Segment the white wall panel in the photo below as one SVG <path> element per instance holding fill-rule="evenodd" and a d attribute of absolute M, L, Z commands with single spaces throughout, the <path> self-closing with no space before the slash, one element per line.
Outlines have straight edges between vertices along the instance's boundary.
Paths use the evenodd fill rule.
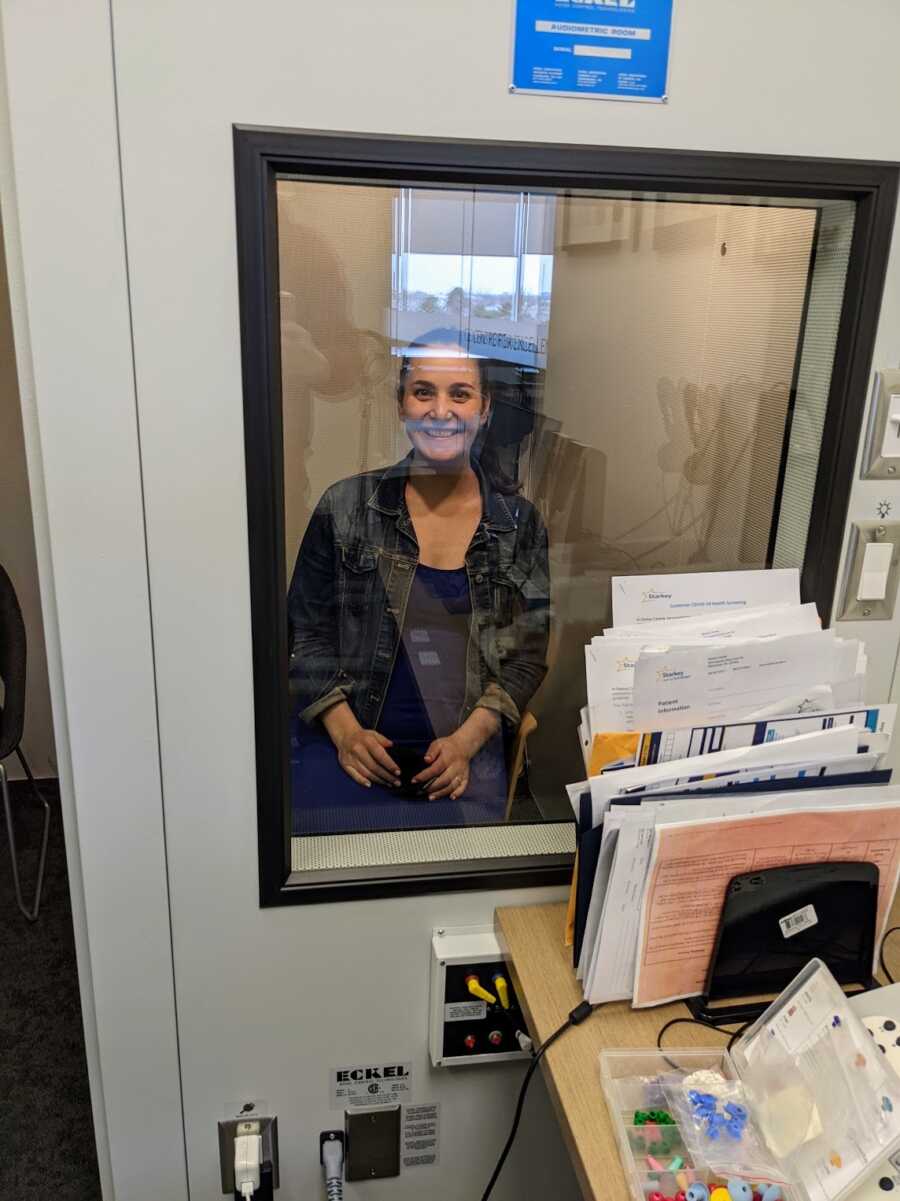
<path fill-rule="evenodd" d="M 100 0 L 60 6 L 47 0 L 2 4 L 10 141 L 4 146 L 4 218 L 16 335 L 42 578 L 81 984 L 94 993 L 84 1017 L 102 1177 L 108 1199 L 143 1201 L 154 1194 L 174 1201 L 186 1195 L 148 589 L 108 9 Z"/>
<path fill-rule="evenodd" d="M 170 825 L 176 959 L 192 1181 L 205 1188 L 214 1176 L 211 1124 L 224 1101 L 246 1090 L 269 1099 L 280 1112 L 290 1197 L 315 1186 L 315 1132 L 326 1122 L 325 1071 L 338 1060 L 398 1054 L 416 1063 L 419 1096 L 443 1101 L 446 1139 L 442 1168 L 370 1191 L 401 1198 L 424 1188 L 446 1198 L 474 1192 L 502 1138 L 516 1073 L 427 1077 L 424 1042 L 424 952 L 430 925 L 490 919 L 496 895 L 384 901 L 261 913 L 255 908 L 252 713 L 240 368 L 231 147 L 231 122 L 356 131 L 879 157 L 900 156 L 900 138 L 888 118 L 900 94 L 874 41 L 856 48 L 867 87 L 837 92 L 825 82 L 845 53 L 847 8 L 840 4 L 679 0 L 669 106 L 629 105 L 507 95 L 510 5 L 461 0 L 451 6 L 424 6 L 411 0 L 322 6 L 271 1 L 256 6 L 114 0 L 124 173 L 145 471 L 167 815 Z M 505 1180 L 506 1195 L 537 1196 L 536 1165 L 561 1159 L 554 1129 L 524 1138 Z M 880 44 L 900 33 L 900 15 L 887 3 L 879 5 Z M 250 1024 L 261 1001 L 265 1024 L 230 1058 L 223 1051 Z"/>
<path fill-rule="evenodd" d="M 510 3 L 345 0 L 341 5 L 282 0 L 112 0 L 159 709 L 190 1176 L 195 1198 L 216 1195 L 215 1123 L 227 1102 L 246 1094 L 267 1099 L 280 1115 L 286 1201 L 317 1195 L 316 1132 L 335 1118 L 327 1109 L 325 1071 L 342 1060 L 399 1055 L 414 1061 L 419 1098 L 441 1100 L 446 1136 L 440 1168 L 354 1190 L 357 1196 L 457 1198 L 475 1193 L 505 1132 L 518 1069 L 431 1074 L 425 1052 L 427 943 L 431 925 L 489 921 L 495 903 L 536 896 L 479 894 L 258 911 L 249 618 L 231 131 L 233 122 L 354 131 L 900 159 L 900 78 L 894 68 L 900 13 L 893 0 L 873 0 L 863 19 L 840 0 L 677 0 L 668 106 L 508 95 Z M 134 895 L 151 961 L 165 925 L 158 779 L 154 776 L 147 598 L 140 580 L 141 539 L 135 430 L 123 414 L 131 404 L 120 217 L 115 202 L 107 35 L 94 0 L 67 5 L 5 0 L 25 260 L 59 601 L 63 662 L 76 696 L 69 696 L 76 794 L 83 798 L 82 847 L 101 1042 L 141 1035 L 143 1013 L 124 1013 L 104 986 L 113 962 L 132 963 L 116 898 Z M 575 1186 L 545 1100 L 536 1103 L 497 1197 L 575 1196 Z M 899 620 L 860 629 L 869 642 L 874 699 L 888 695 Z M 900 261 L 894 248 L 876 362 L 900 360 Z M 128 1059 L 104 1064 L 104 1082 L 127 1109 Z M 152 1141 L 111 1129 L 112 1153 L 146 1155 Z M 110 810 L 111 781 L 126 760 L 137 786 Z M 852 510 L 866 516 L 883 486 L 856 486 Z M 175 1074 L 168 1035 L 150 1081 Z M 104 455 L 88 449 L 80 423 L 109 435 Z M 165 1097 L 150 1090 L 144 1109 L 156 1121 Z M 84 96 L 96 94 L 96 112 L 83 113 Z M 86 604 L 90 584 L 104 620 Z"/>

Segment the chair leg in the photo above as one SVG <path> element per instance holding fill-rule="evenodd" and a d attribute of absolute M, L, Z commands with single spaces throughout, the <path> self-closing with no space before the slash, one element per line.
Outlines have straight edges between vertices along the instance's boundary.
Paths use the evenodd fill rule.
<path fill-rule="evenodd" d="M 28 763 L 20 749 L 16 747 L 16 753 L 24 770 L 36 800 L 43 806 L 44 812 L 41 846 L 33 905 L 30 909 L 23 899 L 20 879 L 11 802 L 9 792 L 7 775 L 4 765 L 0 763 L 0 786 L 2 790 L 14 885 L 18 907 L 28 921 L 33 922 L 37 920 L 39 913 L 47 855 L 51 812 L 50 806 L 39 790 Z"/>

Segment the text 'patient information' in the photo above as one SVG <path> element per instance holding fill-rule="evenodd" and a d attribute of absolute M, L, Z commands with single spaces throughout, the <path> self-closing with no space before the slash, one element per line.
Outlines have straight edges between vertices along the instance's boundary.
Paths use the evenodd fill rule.
<path fill-rule="evenodd" d="M 663 101 L 666 95 L 673 0 L 516 0 L 512 80 L 512 90 L 599 98 Z"/>

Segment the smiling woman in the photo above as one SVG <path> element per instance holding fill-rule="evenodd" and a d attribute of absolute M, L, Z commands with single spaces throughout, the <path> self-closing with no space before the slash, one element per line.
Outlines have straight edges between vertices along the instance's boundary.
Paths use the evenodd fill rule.
<path fill-rule="evenodd" d="M 327 797 L 331 829 L 367 827 L 476 824 L 503 820 L 507 804 L 507 752 L 527 705 L 545 675 L 549 624 L 549 580 L 546 533 L 537 512 L 503 471 L 490 438 L 491 398 L 485 365 L 462 349 L 452 329 L 430 331 L 406 349 L 400 364 L 396 411 L 412 450 L 388 469 L 362 473 L 331 486 L 317 505 L 300 546 L 289 594 L 289 678 L 300 721 L 296 739 L 295 830 L 308 829 L 309 807 L 300 798 Z"/>

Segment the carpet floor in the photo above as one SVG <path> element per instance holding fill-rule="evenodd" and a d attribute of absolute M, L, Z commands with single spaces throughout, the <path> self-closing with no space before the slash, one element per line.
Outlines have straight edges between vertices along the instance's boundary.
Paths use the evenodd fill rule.
<path fill-rule="evenodd" d="M 41 784 L 52 810 L 48 859 L 40 916 L 35 924 L 27 922 L 16 907 L 5 824 L 0 817 L 0 1154 L 0 1197 L 24 1201 L 101 1201 L 96 1158 L 79 994 L 67 871 L 58 793 L 54 784 Z M 32 802 L 25 785 L 11 784 L 20 865 L 26 902 L 32 897 L 39 849 L 41 810 Z"/>

